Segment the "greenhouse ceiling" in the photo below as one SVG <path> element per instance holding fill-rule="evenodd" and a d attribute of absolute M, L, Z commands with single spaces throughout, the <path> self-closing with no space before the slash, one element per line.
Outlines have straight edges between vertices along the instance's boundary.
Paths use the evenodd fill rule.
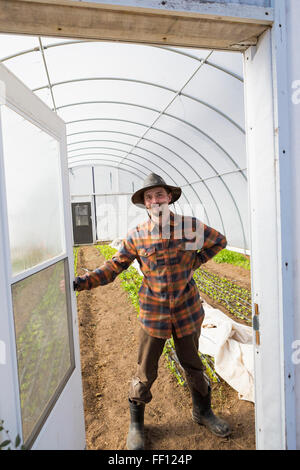
<path fill-rule="evenodd" d="M 218 229 L 226 235 L 230 246 L 249 250 L 248 230 L 247 177 L 244 120 L 243 57 L 241 53 L 121 43 L 10 35 L 2 34 L 0 38 L 0 61 L 23 82 L 66 123 L 71 196 L 117 194 L 128 195 L 141 186 L 144 178 L 151 172 L 159 173 L 169 184 L 181 186 L 184 194 L 175 206 L 176 211 L 201 216 L 207 224 Z M 95 171 L 96 185 L 92 182 L 91 167 Z"/>

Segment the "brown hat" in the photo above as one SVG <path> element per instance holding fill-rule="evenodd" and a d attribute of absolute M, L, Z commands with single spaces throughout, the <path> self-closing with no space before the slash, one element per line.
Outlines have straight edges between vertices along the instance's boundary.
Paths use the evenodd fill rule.
<path fill-rule="evenodd" d="M 180 197 L 182 192 L 180 187 L 171 186 L 166 184 L 162 177 L 156 174 L 152 173 L 144 180 L 143 187 L 134 193 L 131 199 L 132 203 L 138 206 L 143 208 L 145 207 L 144 202 L 144 191 L 157 187 L 163 187 L 167 190 L 171 192 L 172 198 L 170 204 L 176 202 Z"/>

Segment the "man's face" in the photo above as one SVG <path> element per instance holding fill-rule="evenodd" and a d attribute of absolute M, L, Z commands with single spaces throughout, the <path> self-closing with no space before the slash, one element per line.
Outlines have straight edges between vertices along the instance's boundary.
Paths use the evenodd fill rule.
<path fill-rule="evenodd" d="M 162 226 L 166 222 L 169 216 L 169 206 L 168 206 L 171 201 L 172 197 L 171 193 L 168 193 L 165 188 L 161 187 L 158 187 L 145 191 L 144 196 L 144 203 L 147 210 L 150 216 L 154 223 L 159 223 L 159 216 L 161 215 Z"/>

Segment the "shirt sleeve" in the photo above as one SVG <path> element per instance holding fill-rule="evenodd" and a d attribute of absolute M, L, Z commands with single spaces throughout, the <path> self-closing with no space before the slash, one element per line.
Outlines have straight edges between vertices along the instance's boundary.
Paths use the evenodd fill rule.
<path fill-rule="evenodd" d="M 123 240 L 122 246 L 118 252 L 114 254 L 112 258 L 108 260 L 101 266 L 92 272 L 87 274 L 84 276 L 79 278 L 78 289 L 79 291 L 84 290 L 89 290 L 98 286 L 107 284 L 114 281 L 114 280 L 120 273 L 128 268 L 137 256 L 136 248 L 131 237 L 126 238 L 128 239 Z"/>
<path fill-rule="evenodd" d="M 220 251 L 224 249 L 227 245 L 226 237 L 219 232 L 212 228 L 204 224 L 204 233 L 203 244 L 202 248 L 198 251 L 196 255 L 196 259 L 193 267 L 194 271 L 196 269 L 201 265 L 205 263 L 216 255 Z"/>

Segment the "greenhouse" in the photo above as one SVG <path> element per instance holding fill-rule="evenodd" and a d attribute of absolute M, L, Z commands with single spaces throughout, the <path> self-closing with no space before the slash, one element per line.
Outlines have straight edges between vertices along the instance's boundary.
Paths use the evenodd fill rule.
<path fill-rule="evenodd" d="M 153 174 L 161 178 L 167 188 L 180 188 L 181 196 L 168 206 L 175 219 L 198 220 L 228 242 L 225 248 L 194 271 L 192 282 L 203 300 L 205 314 L 198 351 L 211 385 L 213 410 L 233 427 L 231 436 L 219 439 L 187 418 L 191 404 L 185 375 L 172 339 L 166 340 L 152 399 L 145 411 L 146 449 L 222 449 L 300 449 L 299 375 L 299 257 L 293 248 L 299 220 L 299 175 L 297 126 L 300 70 L 296 19 L 300 12 L 297 0 L 158 1 L 0 0 L 0 263 L 2 311 L 0 326 L 0 448 L 125 450 L 129 419 L 127 389 L 136 365 L 142 285 L 145 272 L 139 256 L 114 282 L 87 292 L 74 292 L 73 280 L 88 277 L 106 262 L 112 263 L 129 234 L 148 217 L 145 207 L 134 203 L 132 198 Z M 149 260 L 149 273 L 165 262 Z M 211 349 L 215 340 L 220 348 Z"/>

